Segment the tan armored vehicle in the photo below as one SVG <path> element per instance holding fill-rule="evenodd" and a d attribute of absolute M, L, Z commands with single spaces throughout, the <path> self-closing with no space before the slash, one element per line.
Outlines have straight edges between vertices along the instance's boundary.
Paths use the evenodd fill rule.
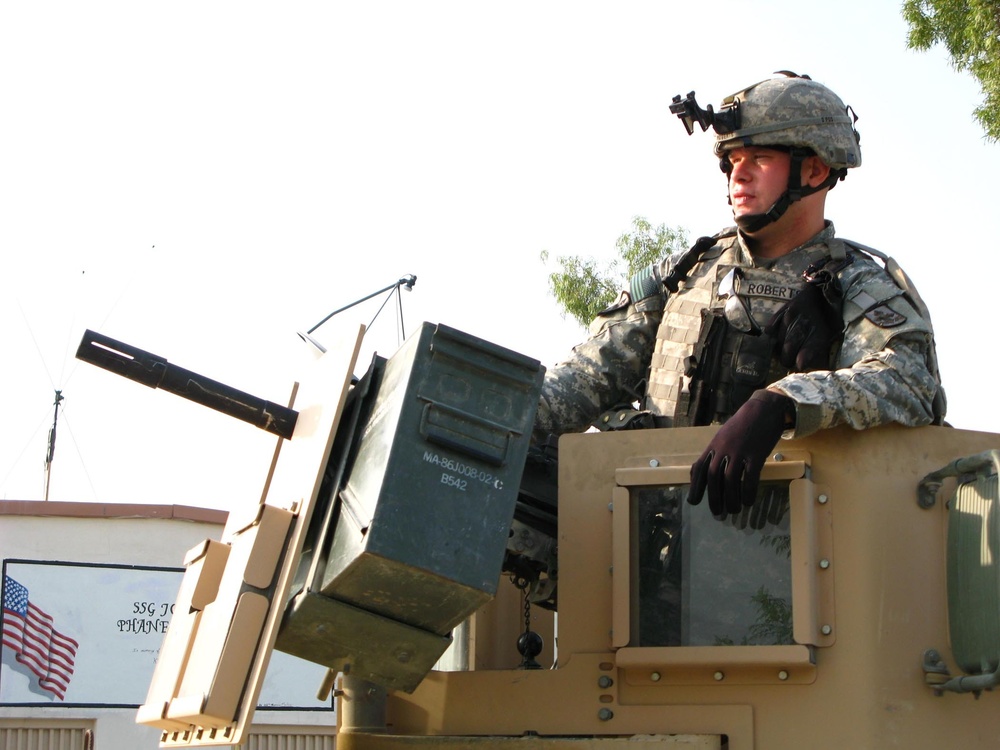
<path fill-rule="evenodd" d="M 757 503 L 738 517 L 712 518 L 707 506 L 684 503 L 691 464 L 715 428 L 631 431 L 563 436 L 556 451 L 527 445 L 542 371 L 537 362 L 442 326 L 425 325 L 399 352 L 352 383 L 357 341 L 325 354 L 303 378 L 290 411 L 263 402 L 254 419 L 282 436 L 263 501 L 233 511 L 223 536 L 189 551 L 175 614 L 139 721 L 160 728 L 164 747 L 238 744 L 252 720 L 260 683 L 273 647 L 328 665 L 337 700 L 339 750 L 417 750 L 424 748 L 713 748 L 740 750 L 992 747 L 1000 740 L 1000 712 L 991 690 L 1000 677 L 1000 540 L 997 479 L 1000 436 L 941 427 L 834 430 L 797 442 L 784 441 L 765 469 Z M 155 386 L 170 380 L 166 361 L 88 332 L 79 356 Z"/>

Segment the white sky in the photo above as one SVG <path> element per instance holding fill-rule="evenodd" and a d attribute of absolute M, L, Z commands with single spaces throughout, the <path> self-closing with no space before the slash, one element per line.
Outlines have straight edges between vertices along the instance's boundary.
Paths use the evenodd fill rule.
<path fill-rule="evenodd" d="M 984 368 L 994 360 L 983 332 L 993 320 L 992 180 L 1000 171 L 1000 147 L 986 144 L 971 114 L 980 97 L 975 81 L 952 71 L 943 52 L 909 52 L 898 2 L 620 2 L 459 2 L 137 3 L 5 3 L 0 11 L 0 263 L 0 389 L 5 405 L 0 433 L 0 498 L 36 500 L 43 498 L 43 462 L 55 388 L 64 393 L 50 496 L 52 500 L 174 503 L 224 508 L 256 500 L 274 439 L 256 429 L 73 359 L 84 328 L 94 329 L 264 398 L 283 402 L 308 356 L 294 332 L 309 328 L 327 313 L 412 272 L 419 281 L 402 299 L 407 334 L 422 320 L 444 323 L 553 364 L 583 335 L 550 300 L 539 252 L 608 256 L 635 214 L 688 229 L 692 238 L 720 230 L 730 219 L 709 133 L 688 137 L 667 108 L 671 95 L 695 90 L 704 106 L 782 68 L 806 73 L 834 89 L 859 113 L 864 163 L 827 201 L 839 234 L 882 249 L 900 260 L 932 308 L 953 424 L 965 429 L 1000 430 L 1000 404 Z M 388 308 L 369 333 L 368 348 L 390 355 L 400 341 Z M 316 334 L 329 342 L 339 326 L 370 321 L 380 299 L 344 314 Z"/>

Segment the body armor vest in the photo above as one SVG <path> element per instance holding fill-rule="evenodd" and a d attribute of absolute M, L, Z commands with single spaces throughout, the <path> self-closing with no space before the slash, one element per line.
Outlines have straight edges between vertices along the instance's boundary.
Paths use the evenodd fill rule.
<path fill-rule="evenodd" d="M 757 390 L 785 376 L 787 372 L 774 355 L 774 341 L 769 336 L 741 333 L 729 324 L 723 312 L 725 302 L 718 294 L 720 282 L 735 267 L 743 270 L 737 293 L 760 328 L 765 327 L 777 311 L 805 286 L 803 274 L 809 266 L 832 255 L 841 261 L 846 254 L 842 243 L 819 244 L 779 257 L 768 269 L 756 267 L 735 236 L 724 237 L 703 255 L 678 290 L 668 296 L 658 331 L 650 368 L 645 407 L 653 413 L 664 426 L 692 426 L 725 421 Z"/>

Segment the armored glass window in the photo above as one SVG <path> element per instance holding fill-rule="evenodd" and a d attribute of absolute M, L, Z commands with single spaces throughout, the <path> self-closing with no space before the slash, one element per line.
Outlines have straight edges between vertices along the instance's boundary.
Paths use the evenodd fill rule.
<path fill-rule="evenodd" d="M 788 480 L 762 482 L 755 504 L 721 520 L 712 516 L 706 501 L 696 506 L 686 504 L 687 485 L 631 487 L 633 568 L 631 600 L 638 610 L 632 620 L 634 646 L 784 645 L 793 643 L 790 515 Z"/>

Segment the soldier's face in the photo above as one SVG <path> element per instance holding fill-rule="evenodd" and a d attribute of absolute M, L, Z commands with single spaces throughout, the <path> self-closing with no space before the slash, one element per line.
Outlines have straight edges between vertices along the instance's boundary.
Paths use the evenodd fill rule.
<path fill-rule="evenodd" d="M 734 217 L 764 213 L 770 209 L 787 188 L 791 157 L 787 152 L 761 147 L 744 147 L 731 150 L 728 154 L 732 169 L 729 178 L 729 193 Z"/>

